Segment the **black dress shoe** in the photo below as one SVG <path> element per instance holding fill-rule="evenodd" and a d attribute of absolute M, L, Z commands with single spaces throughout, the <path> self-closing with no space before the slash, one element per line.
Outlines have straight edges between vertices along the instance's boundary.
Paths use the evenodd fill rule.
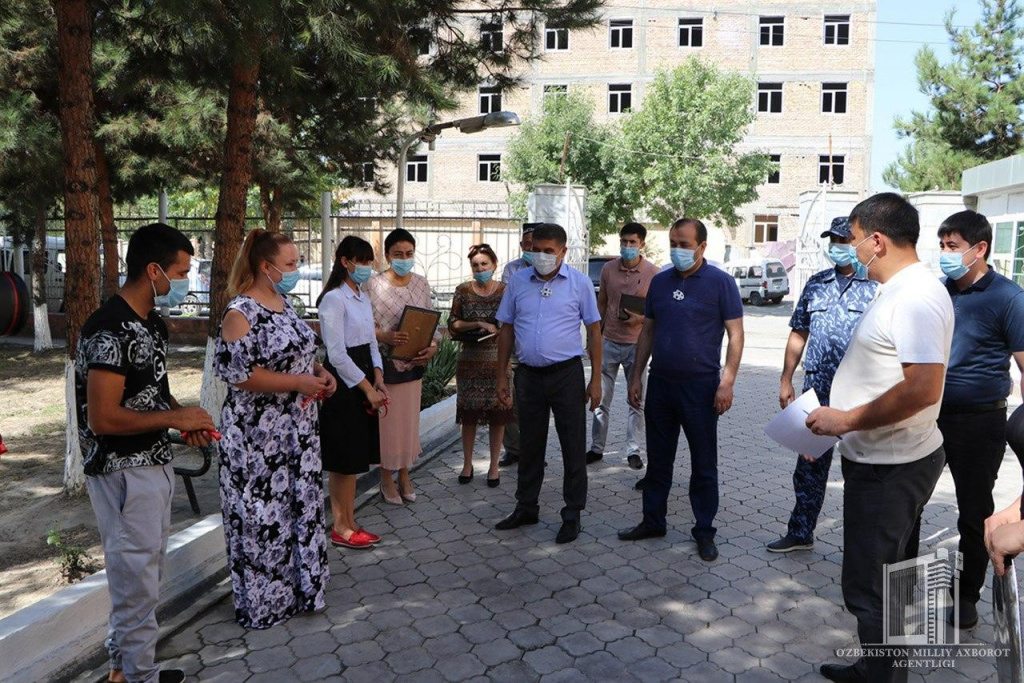
<path fill-rule="evenodd" d="M 517 463 L 519 459 L 519 457 L 510 453 L 505 452 L 500 458 L 498 463 L 500 467 L 507 467 Z"/>
<path fill-rule="evenodd" d="M 820 674 L 827 679 L 843 683 L 850 683 L 866 681 L 855 665 L 824 664 L 820 666 Z"/>
<path fill-rule="evenodd" d="M 524 525 L 530 525 L 538 523 L 538 516 L 535 514 L 531 515 L 520 510 L 516 509 L 512 514 L 495 525 L 495 529 L 500 530 L 508 530 L 517 528 Z"/>
<path fill-rule="evenodd" d="M 645 485 L 646 482 L 644 478 L 642 478 L 638 480 L 634 486 L 635 491 L 636 490 L 641 491 L 644 489 Z"/>
<path fill-rule="evenodd" d="M 565 520 L 562 525 L 556 537 L 556 543 L 561 544 L 569 543 L 575 540 L 578 536 L 581 529 L 580 521 L 576 520 Z"/>
<path fill-rule="evenodd" d="M 718 551 L 715 543 L 713 539 L 698 539 L 697 542 L 699 558 L 710 563 L 718 558 Z"/>
<path fill-rule="evenodd" d="M 592 450 L 591 450 L 586 453 L 586 463 L 589 464 L 599 461 L 603 459 L 603 453 L 598 453 Z"/>
<path fill-rule="evenodd" d="M 472 470 L 469 475 L 464 475 L 460 474 L 458 477 L 458 481 L 460 485 L 468 484 L 472 481 L 474 474 Z"/>
<path fill-rule="evenodd" d="M 627 462 L 628 466 L 632 469 L 637 470 L 643 469 L 644 465 L 643 461 L 639 454 L 630 454 L 627 458 Z"/>
<path fill-rule="evenodd" d="M 959 629 L 964 630 L 971 629 L 977 626 L 979 619 L 977 608 L 975 604 L 965 600 L 961 600 L 959 606 Z M 955 612 L 950 608 L 948 622 L 951 626 L 953 623 Z"/>
<path fill-rule="evenodd" d="M 658 538 L 666 536 L 666 530 L 655 530 L 642 523 L 632 528 L 620 530 L 617 535 L 620 540 L 628 541 L 641 540 L 648 538 Z"/>
<path fill-rule="evenodd" d="M 487 486 L 491 488 L 497 488 L 500 484 L 500 476 L 492 479 L 490 478 L 487 479 Z"/>
<path fill-rule="evenodd" d="M 184 671 L 179 669 L 163 669 L 159 671 L 158 678 L 159 683 L 182 683 L 186 678 Z"/>

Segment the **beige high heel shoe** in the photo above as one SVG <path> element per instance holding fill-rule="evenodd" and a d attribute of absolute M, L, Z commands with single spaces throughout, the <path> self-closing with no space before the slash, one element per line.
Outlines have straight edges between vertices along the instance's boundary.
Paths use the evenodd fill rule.
<path fill-rule="evenodd" d="M 382 499 L 386 502 L 393 505 L 403 505 L 403 500 L 404 496 L 389 497 L 385 494 L 382 483 L 379 488 Z"/>

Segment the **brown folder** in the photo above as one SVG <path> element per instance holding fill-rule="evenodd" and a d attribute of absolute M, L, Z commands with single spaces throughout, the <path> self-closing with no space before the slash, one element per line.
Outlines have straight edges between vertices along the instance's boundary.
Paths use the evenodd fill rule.
<path fill-rule="evenodd" d="M 390 358 L 398 360 L 411 361 L 424 349 L 430 346 L 440 320 L 441 315 L 438 311 L 410 306 L 406 306 L 401 317 L 397 331 L 404 332 L 409 335 L 409 341 L 404 344 L 392 348 Z"/>

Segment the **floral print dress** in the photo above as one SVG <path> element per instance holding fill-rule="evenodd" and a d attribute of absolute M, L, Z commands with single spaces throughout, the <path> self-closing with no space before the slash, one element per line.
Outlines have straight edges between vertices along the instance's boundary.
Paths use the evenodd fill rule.
<path fill-rule="evenodd" d="M 262 629 L 283 622 L 296 613 L 323 609 L 329 575 L 321 475 L 321 462 L 316 405 L 303 408 L 299 393 L 256 393 L 232 386 L 247 381 L 256 367 L 279 373 L 299 374 L 312 373 L 317 337 L 287 303 L 280 313 L 267 308 L 244 294 L 232 300 L 227 309 L 242 312 L 252 329 L 238 341 L 226 342 L 218 335 L 213 369 L 218 377 L 230 385 L 221 416 L 220 479 L 222 510 L 237 621 L 244 627 Z"/>

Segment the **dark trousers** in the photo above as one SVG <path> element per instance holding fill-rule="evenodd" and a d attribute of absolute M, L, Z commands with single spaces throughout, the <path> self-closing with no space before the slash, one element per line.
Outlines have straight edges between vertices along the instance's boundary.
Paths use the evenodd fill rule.
<path fill-rule="evenodd" d="M 719 504 L 717 461 L 717 431 L 718 415 L 714 405 L 714 398 L 720 381 L 717 375 L 695 376 L 684 382 L 671 380 L 650 374 L 645 405 L 645 420 L 649 461 L 643 492 L 643 522 L 648 527 L 660 531 L 666 529 L 667 501 L 672 484 L 673 471 L 681 426 L 687 440 L 691 462 L 689 497 L 695 520 L 691 533 L 696 540 L 713 539 L 716 531 L 713 523 Z"/>
<path fill-rule="evenodd" d="M 917 556 L 919 518 L 936 485 L 945 461 L 944 450 L 940 448 L 927 456 L 911 463 L 896 465 L 879 465 L 861 464 L 842 458 L 842 469 L 844 480 L 844 545 L 842 575 L 842 587 L 846 609 L 857 618 L 859 639 L 863 647 L 877 646 L 883 642 L 883 565 L 896 563 Z M 858 660 L 857 667 L 868 681 L 907 681 L 906 668 L 893 668 L 893 658 L 877 657 Z"/>
<path fill-rule="evenodd" d="M 828 477 L 833 458 L 833 448 L 810 463 L 798 455 L 793 476 L 795 503 L 788 525 L 788 536 L 804 543 L 813 543 L 814 533 L 823 503 L 827 488 Z M 819 373 L 808 373 L 804 386 L 803 391 L 814 388 L 821 405 L 827 406 L 830 392 L 831 376 L 817 381 L 813 381 Z"/>
<path fill-rule="evenodd" d="M 562 452 L 564 477 L 563 484 L 564 507 L 561 512 L 562 520 L 579 520 L 580 512 L 585 508 L 587 494 L 586 447 L 586 388 L 582 363 L 577 362 L 552 372 L 542 372 L 520 364 L 515 373 L 515 393 L 519 408 L 520 430 L 520 456 L 518 464 L 517 509 L 535 515 L 539 512 L 538 500 L 543 482 L 549 423 L 552 413 Z"/>
<path fill-rule="evenodd" d="M 518 458 L 520 454 L 520 444 L 519 421 L 518 400 L 514 384 L 514 377 L 512 389 L 513 395 L 513 407 L 512 420 L 506 424 L 503 439 L 503 446 L 506 453 L 513 458 Z M 511 365 L 514 372 L 518 366 L 517 358 L 512 358 Z"/>
<path fill-rule="evenodd" d="M 1006 407 L 974 413 L 960 413 L 946 408 L 939 414 L 938 425 L 943 435 L 947 463 L 954 480 L 958 507 L 959 550 L 963 558 L 963 567 L 960 577 L 960 599 L 974 603 L 979 600 L 989 562 L 984 543 L 984 521 L 994 512 L 993 490 L 1006 447 Z"/>

